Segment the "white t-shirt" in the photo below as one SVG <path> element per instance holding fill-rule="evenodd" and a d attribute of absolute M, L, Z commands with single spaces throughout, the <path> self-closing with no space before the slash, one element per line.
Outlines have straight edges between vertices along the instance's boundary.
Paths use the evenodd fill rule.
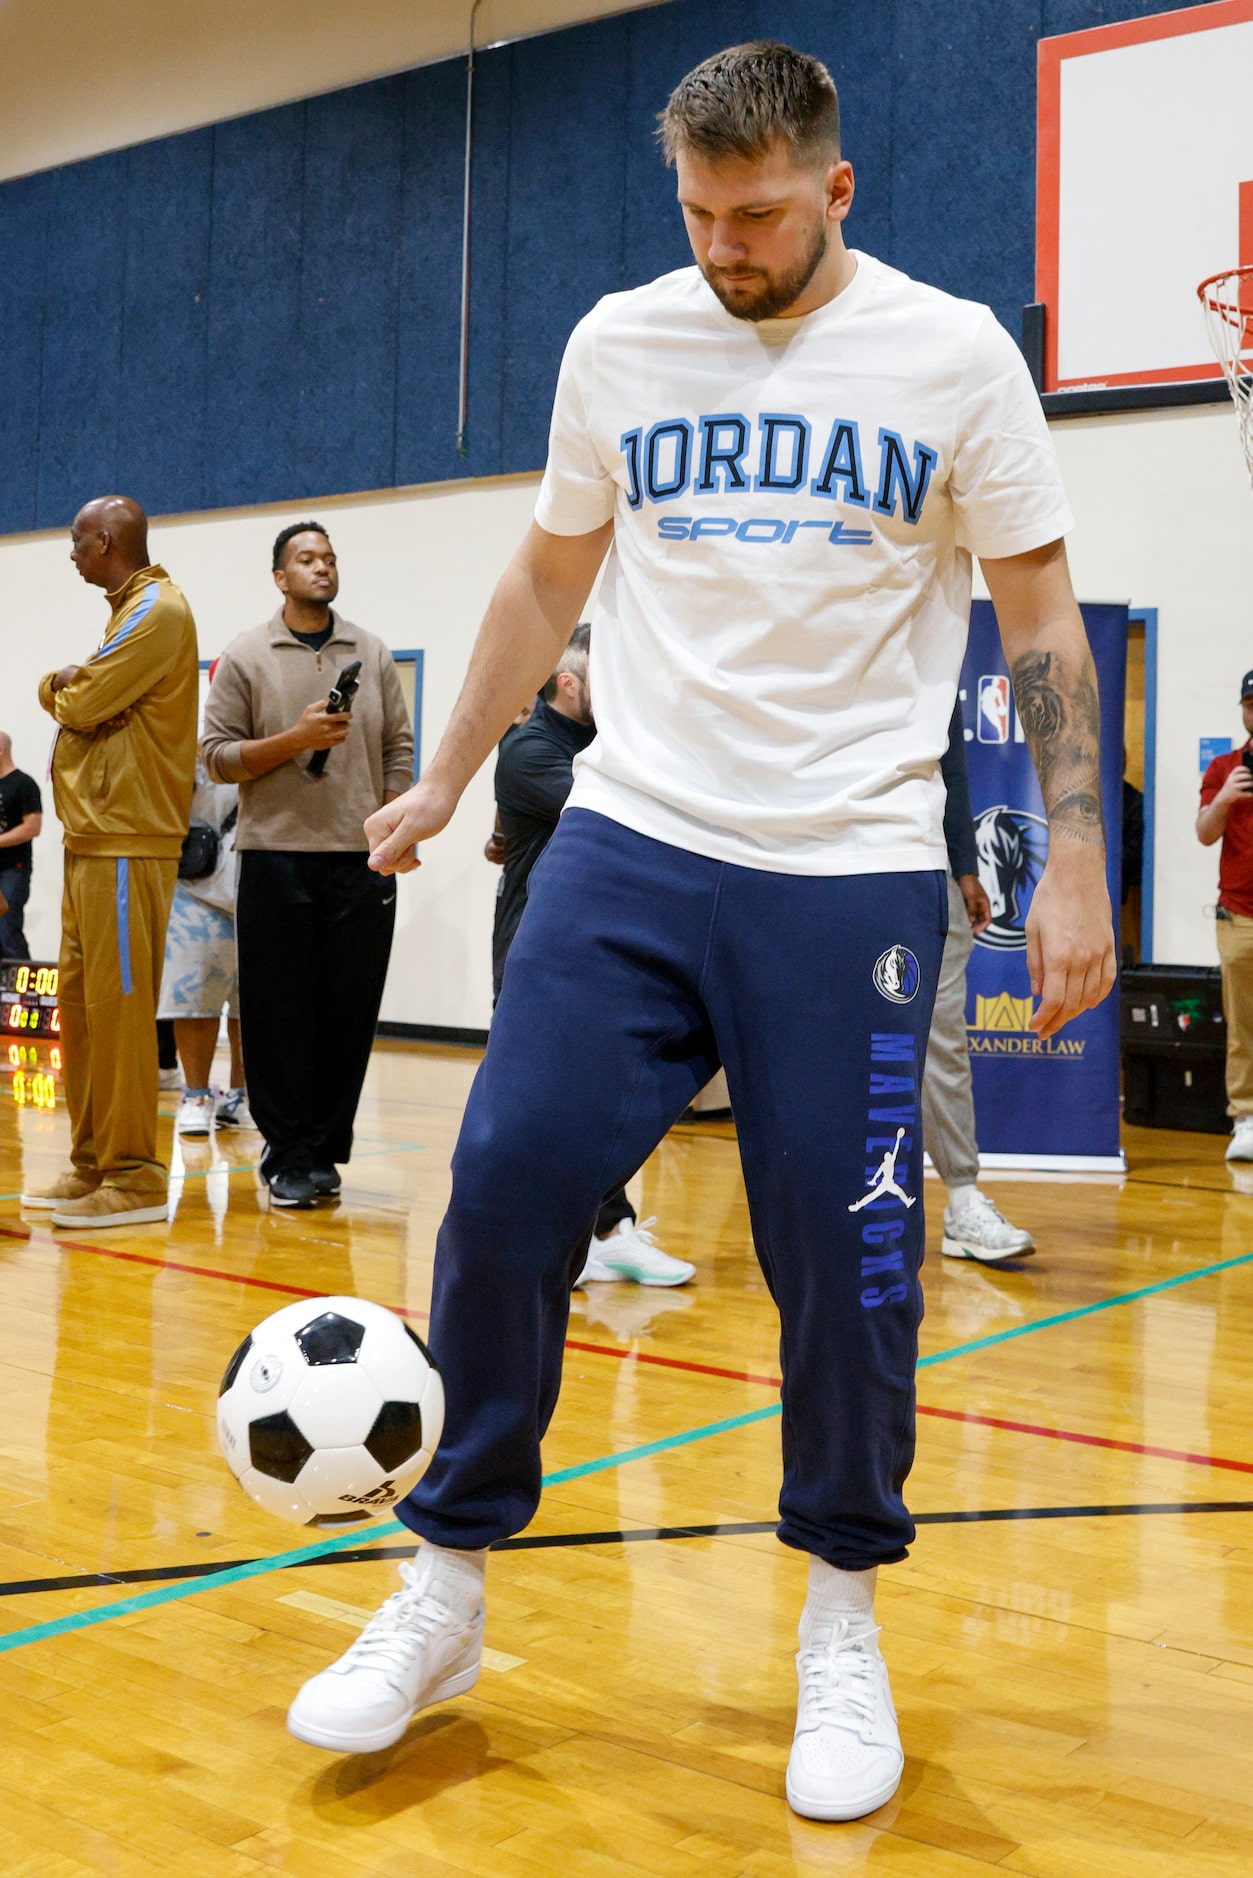
<path fill-rule="evenodd" d="M 986 307 L 951 297 L 859 253 L 854 280 L 833 301 L 803 317 L 751 323 L 728 315 L 694 266 L 601 301 L 573 331 L 560 374 L 537 522 L 552 534 L 588 533 L 614 518 L 614 543 L 591 626 L 591 694 L 599 735 L 579 760 L 569 805 L 595 810 L 641 833 L 714 859 L 788 873 L 823 875 L 946 867 L 940 771 L 968 628 L 972 556 L 1007 557 L 1052 542 L 1073 526 L 1040 403 L 1019 350 Z"/>

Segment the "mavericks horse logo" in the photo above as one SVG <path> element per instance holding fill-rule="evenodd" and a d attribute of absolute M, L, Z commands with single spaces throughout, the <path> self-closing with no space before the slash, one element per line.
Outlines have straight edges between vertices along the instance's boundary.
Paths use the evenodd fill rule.
<path fill-rule="evenodd" d="M 895 945 L 881 955 L 873 968 L 872 977 L 874 985 L 885 999 L 900 1004 L 909 1003 L 916 994 L 920 980 L 920 967 L 914 954 L 905 946 Z"/>
<path fill-rule="evenodd" d="M 995 950 L 1020 950 L 1026 947 L 1025 921 L 1034 888 L 1040 877 L 1047 854 L 1047 824 L 1042 818 L 1002 804 L 986 809 L 976 819 L 977 872 L 991 904 L 992 918 L 988 927 L 976 937 L 976 944 Z"/>

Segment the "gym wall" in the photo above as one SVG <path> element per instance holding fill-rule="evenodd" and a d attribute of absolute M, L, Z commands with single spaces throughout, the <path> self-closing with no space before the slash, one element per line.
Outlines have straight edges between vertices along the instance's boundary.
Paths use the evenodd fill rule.
<path fill-rule="evenodd" d="M 167 136 L 171 95 L 185 98 L 186 125 L 229 110 L 219 72 L 200 103 L 192 67 L 151 73 L 152 116 L 137 110 L 132 146 L 0 184 L 0 531 L 0 624 L 6 643 L 5 708 L 23 765 L 38 772 L 47 734 L 28 681 L 95 640 L 100 601 L 78 589 L 60 530 L 87 495 L 122 486 L 163 517 L 156 545 L 193 599 L 207 656 L 271 607 L 266 544 L 279 524 L 326 502 L 345 569 L 344 610 L 400 646 L 422 644 L 428 656 L 424 748 L 432 749 L 454 695 L 483 598 L 530 514 L 527 486 L 494 480 L 538 471 L 560 350 L 571 325 L 598 296 L 686 261 L 671 182 L 651 147 L 652 117 L 680 73 L 719 43 L 771 32 L 825 56 L 842 86 L 846 147 L 859 172 L 851 240 L 934 284 L 990 302 L 1012 333 L 1033 290 L 1035 44 L 1039 36 L 1161 9 L 1093 0 L 721 0 L 672 0 L 484 52 L 476 92 L 469 449 L 455 451 L 464 63 L 459 57 L 327 94 L 344 75 L 342 33 L 316 8 L 282 75 L 304 99 Z M 1157 956 L 1210 959 L 1214 861 L 1193 842 L 1196 734 L 1232 729 L 1230 674 L 1248 666 L 1250 512 L 1227 410 L 1070 422 L 1055 427 L 1079 522 L 1071 549 L 1082 594 L 1160 607 Z M 413 1022 L 481 1026 L 488 1009 L 487 937 L 495 875 L 479 857 L 491 812 L 488 776 L 407 892 L 385 1015 Z M 52 838 L 41 842 L 31 928 L 53 947 L 57 921 Z M 393 29 L 369 41 L 376 66 L 414 57 L 400 8 Z M 487 0 L 487 31 L 511 31 L 505 0 Z M 239 77 L 236 110 L 258 98 L 252 71 Z M 53 147 L 58 88 L 49 78 L 45 114 Z M 18 163 L 0 128 L 0 174 Z"/>

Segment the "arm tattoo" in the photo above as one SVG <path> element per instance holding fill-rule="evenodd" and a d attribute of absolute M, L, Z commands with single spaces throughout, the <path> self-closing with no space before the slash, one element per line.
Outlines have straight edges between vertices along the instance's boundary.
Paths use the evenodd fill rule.
<path fill-rule="evenodd" d="M 1019 714 L 1036 767 L 1052 831 L 1064 831 L 1070 838 L 1104 847 L 1099 768 L 1100 717 L 1094 667 L 1089 652 L 1078 670 L 1069 670 L 1060 655 L 1035 650 L 1020 657 L 1013 665 L 1012 678 Z"/>

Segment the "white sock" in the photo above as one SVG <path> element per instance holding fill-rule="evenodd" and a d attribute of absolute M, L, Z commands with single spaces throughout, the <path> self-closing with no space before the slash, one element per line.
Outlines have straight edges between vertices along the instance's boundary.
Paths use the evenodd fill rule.
<path fill-rule="evenodd" d="M 812 1554 L 809 1563 L 809 1581 L 805 1617 L 858 1619 L 873 1623 L 877 1567 L 861 1571 L 846 1571 L 833 1566 Z"/>
<path fill-rule="evenodd" d="M 458 1610 L 473 1613 L 483 1599 L 487 1550 L 460 1550 L 438 1546 L 425 1540 L 417 1553 L 415 1562 L 424 1582 L 430 1582 L 437 1586 Z"/>
<path fill-rule="evenodd" d="M 979 1191 L 975 1183 L 951 1186 L 949 1190 L 949 1204 L 954 1215 L 958 1216 L 967 1211 L 973 1199 Z"/>

